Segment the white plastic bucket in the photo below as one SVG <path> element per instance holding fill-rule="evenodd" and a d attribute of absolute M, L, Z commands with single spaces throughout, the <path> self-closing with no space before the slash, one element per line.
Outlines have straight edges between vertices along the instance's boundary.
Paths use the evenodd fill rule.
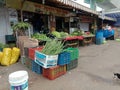
<path fill-rule="evenodd" d="M 28 90 L 28 75 L 27 71 L 21 70 L 22 71 L 17 71 L 10 74 L 9 75 L 10 90 Z"/>

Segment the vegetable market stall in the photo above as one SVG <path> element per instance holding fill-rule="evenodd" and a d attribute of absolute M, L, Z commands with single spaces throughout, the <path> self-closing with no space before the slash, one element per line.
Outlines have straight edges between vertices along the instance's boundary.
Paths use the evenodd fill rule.
<path fill-rule="evenodd" d="M 66 47 L 78 47 L 79 45 L 79 43 L 81 40 L 82 42 L 84 37 L 82 36 L 69 36 L 71 37 L 67 37 L 64 39 Z"/>
<path fill-rule="evenodd" d="M 95 38 L 95 35 L 91 34 L 87 35 L 81 35 L 84 37 L 83 41 L 83 45 L 88 45 L 93 43 Z"/>

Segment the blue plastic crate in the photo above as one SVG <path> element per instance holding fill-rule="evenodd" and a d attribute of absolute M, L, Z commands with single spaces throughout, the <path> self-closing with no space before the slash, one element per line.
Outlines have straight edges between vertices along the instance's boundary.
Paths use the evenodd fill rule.
<path fill-rule="evenodd" d="M 70 62 L 70 53 L 68 52 L 62 52 L 64 53 L 60 53 L 58 56 L 58 65 L 63 65 L 71 63 Z"/>
<path fill-rule="evenodd" d="M 32 63 L 32 71 L 38 74 L 42 74 L 42 67 L 33 60 Z"/>

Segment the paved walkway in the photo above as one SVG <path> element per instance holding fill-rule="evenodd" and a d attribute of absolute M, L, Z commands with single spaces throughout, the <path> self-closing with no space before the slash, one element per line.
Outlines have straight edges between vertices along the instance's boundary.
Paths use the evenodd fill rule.
<path fill-rule="evenodd" d="M 27 70 L 29 74 L 29 90 L 120 90 L 120 81 L 117 81 L 113 79 L 113 73 L 116 72 L 120 72 L 120 42 L 112 41 L 108 41 L 108 43 L 101 45 L 92 45 L 88 46 L 80 47 L 80 54 L 79 63 L 77 68 L 72 70 L 64 75 L 52 81 L 45 78 L 41 75 L 38 75 L 34 73 L 30 70 L 25 67 L 19 63 L 17 63 L 8 67 L 1 67 L 0 65 L 0 90 L 9 90 L 9 88 L 8 77 L 9 73 L 13 72 L 17 70 Z"/>

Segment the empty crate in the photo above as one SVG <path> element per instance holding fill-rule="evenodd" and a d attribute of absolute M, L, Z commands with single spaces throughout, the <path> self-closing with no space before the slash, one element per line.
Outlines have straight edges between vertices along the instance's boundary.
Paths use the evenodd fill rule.
<path fill-rule="evenodd" d="M 50 68 L 47 69 L 43 68 L 43 73 L 42 73 L 44 77 L 45 77 L 51 80 L 55 79 L 60 76 L 66 73 L 66 65 L 62 65 L 64 66 L 57 66 Z"/>

